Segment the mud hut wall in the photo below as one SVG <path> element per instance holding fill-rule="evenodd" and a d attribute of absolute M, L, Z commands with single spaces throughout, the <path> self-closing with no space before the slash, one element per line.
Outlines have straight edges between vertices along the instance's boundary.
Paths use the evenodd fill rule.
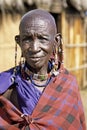
<path fill-rule="evenodd" d="M 2 20 L 0 30 L 0 72 L 3 71 L 4 71 L 15 65 L 15 43 L 14 36 L 18 34 L 19 33 L 18 28 L 19 23 L 20 19 L 21 16 L 19 15 L 12 16 L 11 14 L 7 14 L 9 15 L 4 15 L 1 20 Z M 20 50 L 18 45 L 18 56 L 17 63 L 18 63 L 20 56 Z"/>
<path fill-rule="evenodd" d="M 65 56 L 65 67 L 69 69 L 71 72 L 72 73 L 77 77 L 78 84 L 82 90 L 85 86 L 84 83 L 84 77 L 83 75 L 87 76 L 84 73 L 87 69 L 87 62 L 84 63 L 84 57 L 85 57 L 84 53 L 84 49 L 87 49 L 87 46 L 85 42 L 87 42 L 84 39 L 84 35 L 86 35 L 84 31 L 84 22 L 80 15 L 76 13 L 72 14 L 71 13 L 67 13 L 65 10 L 62 14 L 62 32 L 64 44 Z M 85 68 L 85 71 L 84 70 Z"/>

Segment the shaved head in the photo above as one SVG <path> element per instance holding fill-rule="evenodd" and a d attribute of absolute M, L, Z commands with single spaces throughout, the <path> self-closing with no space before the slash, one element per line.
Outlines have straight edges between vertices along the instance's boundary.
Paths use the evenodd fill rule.
<path fill-rule="evenodd" d="M 35 21 L 35 23 L 40 24 L 38 23 L 42 24 L 42 28 L 43 26 L 43 22 L 45 21 L 46 26 L 49 26 L 47 27 L 51 30 L 50 31 L 53 35 L 54 36 L 57 32 L 55 20 L 53 16 L 48 12 L 44 10 L 38 9 L 34 9 L 36 10 L 32 10 L 27 13 L 22 17 L 19 28 L 20 32 L 21 32 L 22 25 L 23 26 L 29 25 L 28 24 L 31 20 L 33 22 L 32 25 Z"/>

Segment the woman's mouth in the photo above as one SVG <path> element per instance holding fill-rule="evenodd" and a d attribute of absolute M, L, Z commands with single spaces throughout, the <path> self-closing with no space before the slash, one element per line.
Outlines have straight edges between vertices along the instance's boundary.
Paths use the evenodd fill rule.
<path fill-rule="evenodd" d="M 32 61 L 36 62 L 40 60 L 42 57 L 30 57 L 29 59 Z"/>

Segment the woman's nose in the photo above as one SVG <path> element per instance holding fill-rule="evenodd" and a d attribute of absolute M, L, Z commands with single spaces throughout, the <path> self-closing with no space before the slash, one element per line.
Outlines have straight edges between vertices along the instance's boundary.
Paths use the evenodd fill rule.
<path fill-rule="evenodd" d="M 40 45 L 38 40 L 34 40 L 30 47 L 32 51 L 38 51 L 39 47 L 39 45 Z"/>

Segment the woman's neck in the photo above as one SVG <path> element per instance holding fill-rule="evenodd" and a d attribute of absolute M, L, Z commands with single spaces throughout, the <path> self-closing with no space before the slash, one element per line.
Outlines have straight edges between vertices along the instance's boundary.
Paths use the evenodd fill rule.
<path fill-rule="evenodd" d="M 30 73 L 41 75 L 46 75 L 48 72 L 48 65 L 45 65 L 41 68 L 33 68 L 28 64 L 26 63 L 25 65 L 28 70 L 29 72 L 30 70 Z"/>

